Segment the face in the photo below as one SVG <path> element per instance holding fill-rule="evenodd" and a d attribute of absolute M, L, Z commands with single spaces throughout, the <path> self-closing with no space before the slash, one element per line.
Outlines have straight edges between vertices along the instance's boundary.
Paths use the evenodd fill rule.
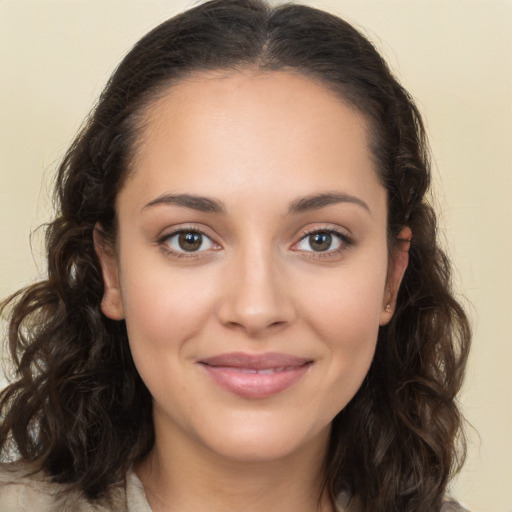
<path fill-rule="evenodd" d="M 326 446 L 331 420 L 353 398 L 368 370 L 374 353 L 379 325 L 386 323 L 406 264 L 405 255 L 388 265 L 386 192 L 379 182 L 368 147 L 367 130 L 363 117 L 324 87 L 296 74 L 247 72 L 230 74 L 206 74 L 181 82 L 150 106 L 131 174 L 116 198 L 119 227 L 116 254 L 98 248 L 105 278 L 104 314 L 115 319 L 125 318 L 133 359 L 153 398 L 157 442 L 193 446 L 236 460 L 267 460 Z"/>

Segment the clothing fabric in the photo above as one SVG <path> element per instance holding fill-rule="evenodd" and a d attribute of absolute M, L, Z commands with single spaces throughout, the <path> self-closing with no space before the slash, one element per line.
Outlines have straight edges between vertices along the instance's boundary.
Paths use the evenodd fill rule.
<path fill-rule="evenodd" d="M 113 488 L 106 499 L 92 502 L 84 497 L 80 492 L 72 490 L 64 484 L 52 483 L 49 479 L 40 473 L 27 474 L 27 467 L 16 464 L 0 464 L 0 512 L 152 512 L 145 495 L 144 487 L 134 472 L 130 471 L 127 475 L 125 482 Z M 469 512 L 453 500 L 447 500 L 441 512 Z M 337 512 L 352 512 L 352 507 L 346 509 L 347 496 L 341 496 L 337 505 Z"/>

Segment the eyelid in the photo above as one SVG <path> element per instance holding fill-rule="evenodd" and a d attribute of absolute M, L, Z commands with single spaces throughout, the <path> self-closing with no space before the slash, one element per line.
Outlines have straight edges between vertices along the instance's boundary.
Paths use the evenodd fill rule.
<path fill-rule="evenodd" d="M 163 251 L 177 258 L 198 258 L 201 254 L 222 249 L 222 246 L 207 232 L 208 230 L 196 225 L 190 224 L 176 226 L 170 230 L 165 232 L 155 240 L 156 244 L 161 247 Z M 313 259 L 327 258 L 338 255 L 347 250 L 356 243 L 354 240 L 344 229 L 330 225 L 316 225 L 301 231 L 299 239 L 291 245 L 291 250 L 302 253 Z M 169 239 L 184 232 L 192 232 L 199 233 L 210 241 L 210 248 L 193 251 L 178 250 L 170 246 L 167 242 Z M 316 233 L 327 233 L 331 234 L 339 239 L 340 243 L 339 247 L 323 251 L 305 250 L 296 248 L 300 243 L 309 236 Z"/>
<path fill-rule="evenodd" d="M 307 229 L 301 233 L 299 240 L 292 245 L 291 249 L 294 251 L 303 253 L 312 259 L 326 258 L 338 255 L 348 249 L 355 244 L 355 242 L 352 237 L 340 228 L 331 226 L 317 226 Z M 311 251 L 295 248 L 308 237 L 316 233 L 328 233 L 334 235 L 339 239 L 340 243 L 339 247 L 330 250 L 322 251 Z"/>
<path fill-rule="evenodd" d="M 157 238 L 156 242 L 166 253 L 171 254 L 177 257 L 197 258 L 201 254 L 213 250 L 218 250 L 221 248 L 220 244 L 215 241 L 212 236 L 207 233 L 206 230 L 194 225 L 180 225 L 165 233 Z M 167 242 L 172 238 L 184 232 L 190 232 L 197 233 L 209 240 L 213 248 L 204 249 L 190 252 L 171 247 Z"/>

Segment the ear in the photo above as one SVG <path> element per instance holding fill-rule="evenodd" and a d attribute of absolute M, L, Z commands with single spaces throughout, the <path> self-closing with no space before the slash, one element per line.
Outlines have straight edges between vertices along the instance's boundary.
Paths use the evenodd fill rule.
<path fill-rule="evenodd" d="M 393 253 L 390 259 L 382 309 L 380 320 L 380 325 L 386 325 L 391 319 L 395 310 L 397 297 L 400 285 L 409 261 L 409 251 L 412 235 L 410 227 L 404 227 L 398 236 L 398 247 Z"/>
<path fill-rule="evenodd" d="M 114 320 L 122 320 L 124 317 L 124 311 L 121 292 L 117 258 L 113 249 L 106 246 L 100 225 L 96 224 L 93 234 L 95 251 L 99 259 L 102 271 L 104 286 L 104 291 L 101 303 L 101 309 L 105 316 Z"/>

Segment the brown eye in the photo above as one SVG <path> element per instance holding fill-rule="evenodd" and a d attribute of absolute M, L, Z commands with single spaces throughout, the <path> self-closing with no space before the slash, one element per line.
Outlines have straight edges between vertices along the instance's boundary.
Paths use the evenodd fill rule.
<path fill-rule="evenodd" d="M 333 238 L 331 233 L 325 232 L 317 232 L 309 235 L 309 244 L 311 248 L 315 251 L 320 252 L 328 251 L 331 247 Z"/>
<path fill-rule="evenodd" d="M 199 231 L 191 230 L 181 230 L 163 238 L 161 242 L 177 253 L 188 253 L 201 252 L 218 248 L 218 246 L 206 235 Z"/>
<path fill-rule="evenodd" d="M 350 242 L 346 236 L 341 233 L 333 231 L 319 230 L 308 234 L 303 237 L 296 246 L 296 250 L 307 252 L 314 252 L 318 253 L 327 252 L 331 253 L 345 246 L 350 245 Z"/>
<path fill-rule="evenodd" d="M 178 242 L 180 249 L 185 250 L 183 251 L 190 252 L 197 251 L 201 246 L 203 241 L 203 237 L 201 233 L 193 232 L 183 232 L 178 235 Z"/>

